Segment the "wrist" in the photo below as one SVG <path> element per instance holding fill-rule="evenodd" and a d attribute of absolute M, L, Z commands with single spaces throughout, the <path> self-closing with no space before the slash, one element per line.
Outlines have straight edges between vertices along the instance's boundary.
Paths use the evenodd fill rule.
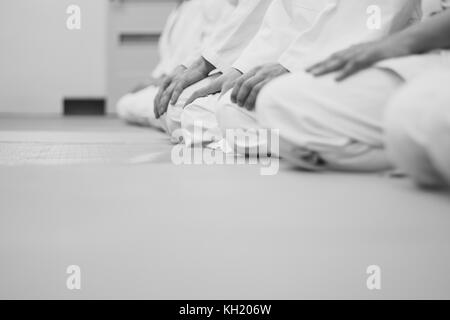
<path fill-rule="evenodd" d="M 419 53 L 420 49 L 417 46 L 417 42 L 415 38 L 410 36 L 407 36 L 403 38 L 401 42 L 401 52 L 404 56 L 408 55 L 412 55 L 418 53 Z"/>
<path fill-rule="evenodd" d="M 215 66 L 208 61 L 202 56 L 199 60 L 198 67 L 201 73 L 205 75 L 206 76 L 215 69 Z"/>
<path fill-rule="evenodd" d="M 408 37 L 403 36 L 399 37 L 394 37 L 389 38 L 385 39 L 382 43 L 381 50 L 378 50 L 379 55 L 378 60 L 385 60 L 400 57 L 407 56 L 413 54 L 414 42 Z"/>
<path fill-rule="evenodd" d="M 390 38 L 390 45 L 397 50 L 395 50 L 396 56 L 404 56 L 417 54 L 421 53 L 422 49 L 422 45 L 418 39 L 413 33 L 405 31 L 394 36 Z"/>

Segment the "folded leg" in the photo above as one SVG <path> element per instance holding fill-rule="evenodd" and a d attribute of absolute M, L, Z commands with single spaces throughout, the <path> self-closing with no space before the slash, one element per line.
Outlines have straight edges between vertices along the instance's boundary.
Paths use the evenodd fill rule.
<path fill-rule="evenodd" d="M 129 93 L 122 97 L 117 104 L 117 112 L 119 117 L 129 123 L 138 125 L 156 127 L 154 128 L 163 129 L 161 122 L 155 118 L 154 111 L 154 99 L 158 91 L 158 87 L 154 86 L 150 86 L 135 93 Z"/>
<path fill-rule="evenodd" d="M 217 104 L 216 111 L 216 118 L 223 137 L 227 143 L 227 147 L 234 150 L 236 153 L 252 156 L 265 156 L 269 153 L 277 153 L 268 151 L 271 136 L 259 123 L 256 114 L 238 106 L 231 101 L 231 91 L 229 91 L 220 98 Z"/>
<path fill-rule="evenodd" d="M 181 115 L 186 111 L 184 106 L 188 98 L 197 90 L 204 87 L 209 85 L 219 74 L 214 74 L 203 80 L 185 89 L 175 105 L 170 104 L 166 113 L 162 118 L 164 122 L 165 126 L 175 142 L 179 142 L 179 139 L 184 137 L 183 130 L 182 119 L 186 118 Z M 209 106 L 209 97 L 205 98 L 201 98 L 196 100 L 193 105 L 198 104 L 198 100 L 203 105 L 207 105 L 201 102 L 206 102 Z"/>
<path fill-rule="evenodd" d="M 201 98 L 197 99 L 192 103 L 186 106 L 181 114 L 181 127 L 186 136 L 184 140 L 187 145 L 194 146 L 201 146 L 220 141 L 222 136 L 221 133 L 216 116 L 216 112 L 218 104 L 218 101 L 220 94 L 214 94 Z"/>
<path fill-rule="evenodd" d="M 388 99 L 403 83 L 402 79 L 387 70 L 373 68 L 362 72 L 343 82 L 335 82 L 333 75 L 317 78 L 305 73 L 293 74 L 281 77 L 268 84 L 261 92 L 257 102 L 256 111 L 256 117 L 262 126 L 279 130 L 280 138 L 280 155 L 298 166 L 308 168 L 353 171 L 376 171 L 389 169 L 390 165 L 384 149 L 382 119 Z"/>
<path fill-rule="evenodd" d="M 441 186 L 445 184 L 450 185 L 450 91 L 442 89 L 441 83 L 450 83 L 450 72 L 432 71 L 412 81 L 407 84 L 393 97 L 388 106 L 386 117 L 386 142 L 389 156 L 398 167 L 409 175 L 421 186 L 430 187 Z"/>

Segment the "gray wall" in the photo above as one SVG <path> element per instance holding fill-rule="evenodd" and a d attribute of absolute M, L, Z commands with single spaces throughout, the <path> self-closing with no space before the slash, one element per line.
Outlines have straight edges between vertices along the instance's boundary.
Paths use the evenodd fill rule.
<path fill-rule="evenodd" d="M 107 97 L 107 59 L 108 55 L 107 36 L 108 0 L 0 0 L 0 112 L 17 113 L 61 113 L 63 96 L 83 97 Z M 66 9 L 71 4 L 78 4 L 82 10 L 82 29 L 78 31 L 69 31 L 66 27 Z M 161 4 L 166 4 L 174 0 L 147 0 L 156 4 L 151 19 L 167 14 L 167 8 L 160 12 Z M 424 0 L 424 5 L 429 11 L 439 6 L 439 0 Z M 146 61 L 153 66 L 157 61 Z M 154 55 L 148 59 L 157 60 Z M 158 22 L 161 28 L 163 22 Z M 138 2 L 143 0 L 132 0 Z"/>
<path fill-rule="evenodd" d="M 61 101 L 64 96 L 105 96 L 106 86 L 106 38 L 107 0 L 0 0 L 0 7 L 0 112 L 29 113 L 60 113 L 62 106 Z M 70 31 L 66 28 L 67 13 L 66 9 L 71 4 L 78 4 L 82 10 L 82 30 Z"/>

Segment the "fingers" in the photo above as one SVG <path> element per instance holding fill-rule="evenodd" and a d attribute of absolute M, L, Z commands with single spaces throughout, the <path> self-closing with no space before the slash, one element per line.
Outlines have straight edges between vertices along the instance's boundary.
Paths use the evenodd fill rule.
<path fill-rule="evenodd" d="M 231 94 L 231 100 L 233 103 L 237 103 L 237 97 L 241 87 L 245 81 L 246 81 L 254 76 L 259 71 L 260 67 L 257 67 L 246 73 L 240 77 L 239 77 L 234 86 L 233 90 Z"/>
<path fill-rule="evenodd" d="M 156 119 L 159 119 L 160 117 L 157 106 L 156 107 L 155 99 L 154 102 L 154 107 L 153 111 Z"/>
<path fill-rule="evenodd" d="M 176 83 L 172 83 L 162 94 L 160 101 L 157 107 L 158 109 L 158 113 L 159 117 L 166 113 L 169 103 L 176 85 Z"/>
<path fill-rule="evenodd" d="M 154 99 L 154 113 L 156 118 L 158 119 L 161 115 L 159 113 L 159 107 L 161 98 L 164 91 L 161 86 L 161 88 L 158 91 L 158 92 Z"/>
<path fill-rule="evenodd" d="M 221 91 L 221 95 L 225 94 L 226 93 L 234 87 L 237 81 L 242 75 L 242 74 L 239 76 L 235 76 L 227 80 L 222 84 Z"/>
<path fill-rule="evenodd" d="M 341 69 L 346 65 L 347 61 L 343 59 L 339 58 L 332 58 L 316 65 L 315 67 L 311 68 L 308 72 L 317 77 L 320 76 L 333 72 L 337 71 Z"/>
<path fill-rule="evenodd" d="M 207 88 L 203 88 L 196 91 L 187 99 L 183 107 L 183 108 L 194 102 L 197 99 L 201 97 L 207 96 L 208 95 L 207 90 Z"/>
<path fill-rule="evenodd" d="M 166 76 L 168 77 L 164 77 L 162 81 L 157 94 L 154 99 L 154 112 L 155 116 L 157 119 L 162 115 L 159 110 L 161 109 L 161 99 L 164 93 L 174 80 L 176 78 L 173 76 Z"/>
<path fill-rule="evenodd" d="M 222 87 L 222 80 L 224 79 L 218 78 L 217 80 L 213 81 L 210 85 L 200 89 L 194 92 L 184 105 L 185 107 L 193 102 L 197 99 L 203 97 L 209 96 L 211 94 L 219 93 Z"/>
<path fill-rule="evenodd" d="M 311 66 L 304 70 L 307 71 L 305 72 L 311 73 L 316 69 L 317 69 L 329 62 L 329 61 L 335 59 L 332 57 L 330 57 L 326 59 L 315 64 Z"/>
<path fill-rule="evenodd" d="M 189 86 L 186 81 L 186 80 L 183 79 L 176 83 L 176 84 L 173 90 L 172 95 L 170 101 L 171 104 L 176 104 L 180 96 L 183 92 L 186 87 Z"/>
<path fill-rule="evenodd" d="M 233 88 L 235 84 L 236 83 L 231 82 L 228 82 L 224 83 L 224 84 L 221 89 L 221 96 L 228 92 L 229 90 L 233 89 Z"/>
<path fill-rule="evenodd" d="M 289 71 L 279 64 L 267 64 L 254 69 L 250 72 L 246 74 L 238 79 L 236 84 L 233 89 L 231 96 L 231 101 L 241 107 L 244 107 L 249 109 L 253 109 L 255 104 L 256 99 L 260 89 L 271 79 L 275 78 L 289 72 Z"/>
<path fill-rule="evenodd" d="M 159 100 L 157 100 L 157 95 L 154 99 L 154 109 L 153 111 L 156 119 L 159 119 L 160 117 L 158 109 Z"/>
<path fill-rule="evenodd" d="M 344 51 L 340 51 L 335 53 L 323 60 L 311 66 L 304 70 L 309 73 L 315 69 L 316 69 L 330 61 L 335 59 L 340 58 Z"/>
<path fill-rule="evenodd" d="M 195 71 L 187 71 L 179 81 L 173 91 L 173 93 L 170 102 L 171 104 L 175 104 L 177 103 L 179 98 L 183 92 L 185 88 L 186 88 L 206 78 L 207 74 L 206 75 L 200 72 L 193 70 Z"/>
<path fill-rule="evenodd" d="M 235 103 L 237 103 L 237 96 L 242 85 L 250 76 L 251 75 L 245 74 L 239 78 L 236 82 L 234 86 L 230 97 L 232 102 Z"/>
<path fill-rule="evenodd" d="M 337 77 L 336 76 L 336 81 L 341 81 L 347 78 L 357 72 L 367 67 L 371 64 L 370 59 L 364 55 L 358 54 L 353 54 L 348 56 L 340 58 L 330 59 L 324 62 L 318 64 L 310 68 L 308 72 L 312 74 L 317 77 L 337 71 L 341 71 Z"/>
<path fill-rule="evenodd" d="M 328 58 L 306 69 L 306 72 L 310 73 L 315 76 L 320 76 L 334 72 L 340 70 L 345 67 L 346 64 L 356 56 L 359 51 L 360 47 L 358 46 L 354 46 L 347 49 L 338 52 L 332 55 Z"/>
<path fill-rule="evenodd" d="M 243 107 L 248 97 L 256 85 L 261 82 L 264 81 L 264 77 L 257 75 L 253 77 L 244 82 L 240 88 L 239 93 L 238 91 L 236 102 L 239 106 Z"/>
<path fill-rule="evenodd" d="M 268 79 L 263 81 L 262 81 L 255 85 L 245 101 L 244 108 L 250 111 L 253 110 L 254 110 L 257 98 L 261 90 L 270 80 Z"/>
<path fill-rule="evenodd" d="M 184 105 L 184 107 L 192 103 L 197 99 L 201 97 L 203 97 L 219 92 L 221 87 L 220 82 L 216 81 L 214 81 L 214 82 L 207 86 L 196 91 L 189 97 Z"/>
<path fill-rule="evenodd" d="M 161 117 L 167 110 L 168 105 L 167 96 L 168 96 L 169 100 L 172 96 L 173 88 L 174 83 L 178 82 L 180 77 L 186 72 L 186 67 L 180 65 L 175 68 L 171 75 L 163 78 L 159 89 L 157 94 L 154 99 L 154 113 L 156 118 Z"/>
<path fill-rule="evenodd" d="M 169 86 L 173 79 L 173 77 L 167 76 L 169 77 L 164 77 L 164 78 L 160 86 L 160 87 L 163 91 Z"/>
<path fill-rule="evenodd" d="M 343 69 L 341 73 L 336 77 L 336 81 L 342 81 L 361 70 L 365 68 L 363 63 L 361 62 L 356 61 L 352 61 L 346 65 Z"/>

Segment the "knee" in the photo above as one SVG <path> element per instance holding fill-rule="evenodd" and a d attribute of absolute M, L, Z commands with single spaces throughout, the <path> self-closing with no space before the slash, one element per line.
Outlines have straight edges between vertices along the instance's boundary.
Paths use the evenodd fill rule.
<path fill-rule="evenodd" d="M 426 119 L 425 138 L 427 142 L 427 149 L 430 157 L 434 165 L 442 180 L 448 186 L 450 186 L 450 92 L 441 88 L 440 86 L 436 86 L 432 102 L 423 106 L 423 107 L 427 109 L 426 114 L 424 117 Z M 436 83 L 450 83 L 450 73 L 445 77 L 442 75 Z"/>
<path fill-rule="evenodd" d="M 212 99 L 206 98 L 200 98 L 193 103 L 185 107 L 181 115 L 181 127 L 184 133 L 190 137 L 183 140 L 188 145 L 193 146 L 197 146 L 216 141 L 220 141 L 222 137 L 214 111 L 206 104 Z"/>
<path fill-rule="evenodd" d="M 393 164 L 410 176 L 420 185 L 426 187 L 433 187 L 442 185 L 446 174 L 439 165 L 442 161 L 448 164 L 450 160 L 450 147 L 448 143 L 450 123 L 448 119 L 449 115 L 450 95 L 435 85 L 436 81 L 436 73 L 415 80 L 400 90 L 389 102 L 385 119 L 385 141 L 388 154 Z"/>
<path fill-rule="evenodd" d="M 168 107 L 165 115 L 166 123 L 169 133 L 177 129 L 181 128 L 182 119 L 182 115 L 184 114 L 187 109 L 189 109 L 189 113 L 193 111 L 192 109 L 195 107 L 195 103 L 185 107 L 184 106 L 189 97 L 191 96 L 198 86 L 204 84 L 205 80 L 202 81 L 187 88 L 183 91 L 178 100 L 175 104 L 170 104 Z"/>
<path fill-rule="evenodd" d="M 286 87 L 285 83 L 289 77 L 280 77 L 268 83 L 261 91 L 257 99 L 256 104 L 255 111 L 258 116 L 261 120 L 263 124 L 266 124 L 270 125 L 270 120 L 273 119 L 272 114 L 276 109 L 281 108 L 280 102 L 277 98 L 281 95 Z"/>
<path fill-rule="evenodd" d="M 238 110 L 236 105 L 232 103 L 231 98 L 231 91 L 229 91 L 218 100 L 216 111 L 216 118 L 218 122 L 219 127 L 223 132 L 228 129 L 233 129 L 236 125 L 235 120 L 237 117 L 236 115 Z"/>
<path fill-rule="evenodd" d="M 302 114 L 309 113 L 308 109 L 314 109 L 313 100 L 310 96 L 314 96 L 314 91 L 318 91 L 322 82 L 316 81 L 308 74 L 304 73 L 290 74 L 282 76 L 268 83 L 261 91 L 257 99 L 255 111 L 263 126 L 270 127 L 278 127 L 288 119 L 295 118 L 297 122 L 302 120 Z M 292 103 L 296 104 L 293 110 Z"/>
<path fill-rule="evenodd" d="M 408 128 L 413 122 L 409 122 L 402 116 L 412 118 L 411 114 L 404 114 L 405 106 L 394 103 L 390 105 L 386 118 L 385 133 L 385 146 L 390 162 L 397 168 L 415 180 L 419 185 L 426 186 L 434 184 L 437 176 L 433 173 L 432 165 L 424 147 L 422 139 L 418 139 L 414 135 Z"/>
<path fill-rule="evenodd" d="M 201 109 L 199 106 L 190 104 L 192 105 L 190 105 L 186 106 L 180 115 L 180 122 L 182 127 L 184 128 L 188 128 L 193 127 L 195 123 L 198 123 L 202 120 L 198 119 L 201 114 Z"/>
<path fill-rule="evenodd" d="M 237 116 L 237 107 L 229 105 L 220 105 L 216 112 L 216 118 L 218 122 L 219 127 L 223 133 L 224 131 L 228 129 L 235 129 L 239 127 L 236 122 Z"/>
<path fill-rule="evenodd" d="M 119 117 L 126 120 L 129 118 L 130 113 L 133 108 L 135 100 L 134 98 L 134 94 L 127 94 L 118 100 L 116 107 L 116 111 Z"/>
<path fill-rule="evenodd" d="M 399 90 L 389 101 L 386 114 L 386 130 L 390 133 L 409 136 L 417 140 L 426 145 L 434 140 L 436 133 L 447 131 L 449 126 L 450 106 L 450 92 L 436 85 L 436 83 L 446 83 L 450 81 L 450 73 L 446 72 L 433 71 L 412 81 Z"/>
<path fill-rule="evenodd" d="M 204 97 L 195 100 L 194 102 L 188 105 L 184 108 L 180 114 L 180 120 L 182 128 L 187 128 L 194 127 L 196 123 L 201 126 L 206 124 L 211 121 L 211 119 L 214 115 L 212 108 L 208 108 L 209 101 L 208 97 Z"/>
<path fill-rule="evenodd" d="M 181 125 L 181 114 L 183 111 L 183 109 L 181 105 L 177 104 L 178 105 L 169 105 L 169 106 L 163 118 L 164 118 L 166 130 L 167 130 L 168 134 L 172 134 L 175 130 L 180 129 Z"/>
<path fill-rule="evenodd" d="M 216 117 L 220 128 L 223 134 L 227 130 L 241 129 L 245 130 L 256 129 L 260 127 L 259 122 L 254 112 L 246 110 L 231 102 L 230 95 L 222 97 L 219 101 L 219 104 L 216 113 Z"/>

